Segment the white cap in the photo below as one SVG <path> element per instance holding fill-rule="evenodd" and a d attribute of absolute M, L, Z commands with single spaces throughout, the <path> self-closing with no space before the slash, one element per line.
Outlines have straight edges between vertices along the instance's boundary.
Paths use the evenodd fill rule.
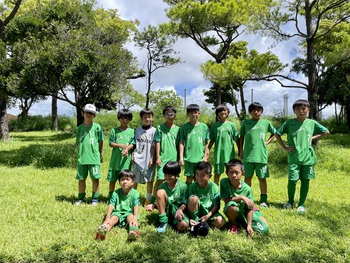
<path fill-rule="evenodd" d="M 83 112 L 88 112 L 92 113 L 96 115 L 97 111 L 96 112 L 96 107 L 92 104 L 86 104 L 83 110 Z"/>

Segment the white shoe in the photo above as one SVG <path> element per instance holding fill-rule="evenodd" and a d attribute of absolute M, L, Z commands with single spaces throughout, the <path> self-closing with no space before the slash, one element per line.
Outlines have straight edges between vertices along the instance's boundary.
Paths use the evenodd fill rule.
<path fill-rule="evenodd" d="M 291 209 L 294 207 L 289 203 L 285 203 L 283 206 L 283 208 L 287 209 Z"/>
<path fill-rule="evenodd" d="M 266 202 L 261 202 L 260 205 L 261 207 L 268 208 L 268 206 Z"/>
<path fill-rule="evenodd" d="M 297 213 L 302 215 L 303 214 L 307 213 L 306 212 L 306 210 L 303 206 L 299 206 L 297 209 Z"/>

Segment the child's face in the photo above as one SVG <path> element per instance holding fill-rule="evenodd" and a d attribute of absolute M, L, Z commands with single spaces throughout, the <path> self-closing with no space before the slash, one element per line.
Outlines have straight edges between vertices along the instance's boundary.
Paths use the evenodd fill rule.
<path fill-rule="evenodd" d="M 207 173 L 204 169 L 202 170 L 196 170 L 196 180 L 198 184 L 201 188 L 205 188 L 208 184 L 209 180 L 211 176 L 212 175 L 207 174 Z"/>
<path fill-rule="evenodd" d="M 308 114 L 310 109 L 308 109 L 310 108 L 304 105 L 300 106 L 298 106 L 294 108 L 294 112 L 296 115 L 298 119 L 304 119 L 306 118 Z"/>
<path fill-rule="evenodd" d="M 193 111 L 188 113 L 187 114 L 188 118 L 189 117 L 190 122 L 197 122 L 200 115 L 200 112 L 198 111 Z"/>
<path fill-rule="evenodd" d="M 84 120 L 88 121 L 92 121 L 95 116 L 96 115 L 90 112 L 82 112 L 82 116 L 84 117 Z"/>
<path fill-rule="evenodd" d="M 170 185 L 174 184 L 177 180 L 176 176 L 171 174 L 164 174 L 164 179 L 167 183 L 169 185 L 170 183 Z"/>
<path fill-rule="evenodd" d="M 218 118 L 219 116 L 220 120 L 224 120 L 227 119 L 228 115 L 228 111 L 229 110 L 226 109 L 222 110 L 222 111 L 218 113 Z"/>
<path fill-rule="evenodd" d="M 167 122 L 172 123 L 176 116 L 175 112 L 171 110 L 167 110 L 164 115 L 163 115 L 166 121 Z"/>
<path fill-rule="evenodd" d="M 253 109 L 250 113 L 250 114 L 252 117 L 252 119 L 257 120 L 259 120 L 262 114 L 262 110 L 257 108 L 255 109 Z"/>
<path fill-rule="evenodd" d="M 128 126 L 128 125 L 130 121 L 130 119 L 125 117 L 122 117 L 118 119 L 120 123 L 121 126 Z"/>
<path fill-rule="evenodd" d="M 226 173 L 231 183 L 231 184 L 235 185 L 239 184 L 240 179 L 241 179 L 244 174 L 241 168 L 242 167 L 236 166 L 230 166 Z"/>
<path fill-rule="evenodd" d="M 142 118 L 141 119 L 142 122 L 144 126 L 150 126 L 152 123 L 153 119 L 153 115 L 151 114 L 143 114 Z"/>
<path fill-rule="evenodd" d="M 130 189 L 134 183 L 135 182 L 131 179 L 133 178 L 127 177 L 122 177 L 119 181 L 119 183 L 122 189 Z"/>

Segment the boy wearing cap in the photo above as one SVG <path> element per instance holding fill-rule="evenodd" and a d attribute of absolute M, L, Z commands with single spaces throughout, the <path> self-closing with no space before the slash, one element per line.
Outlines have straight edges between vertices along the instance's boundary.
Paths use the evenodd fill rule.
<path fill-rule="evenodd" d="M 78 199 L 75 205 L 79 205 L 84 202 L 86 194 L 86 179 L 89 172 L 92 180 L 92 205 L 98 205 L 99 187 L 99 180 L 101 177 L 100 168 L 100 164 L 102 159 L 103 151 L 103 143 L 104 137 L 102 129 L 100 125 L 92 121 L 95 117 L 97 112 L 95 106 L 91 104 L 86 104 L 82 112 L 84 118 L 84 122 L 76 128 L 76 142 L 79 146 L 78 161 L 77 173 L 76 178 L 78 181 Z"/>

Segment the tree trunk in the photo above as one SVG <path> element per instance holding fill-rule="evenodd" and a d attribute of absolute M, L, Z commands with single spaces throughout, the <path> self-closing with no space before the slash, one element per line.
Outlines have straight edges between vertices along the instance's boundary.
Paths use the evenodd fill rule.
<path fill-rule="evenodd" d="M 241 105 L 242 109 L 241 110 L 241 114 L 244 114 L 244 118 L 246 114 L 245 98 L 244 96 L 243 85 L 240 85 L 239 89 L 241 101 Z"/>
<path fill-rule="evenodd" d="M 57 108 L 58 110 L 57 103 L 57 97 L 53 96 L 52 97 L 51 111 L 52 119 L 51 130 L 54 131 L 58 131 L 58 119 Z"/>
<path fill-rule="evenodd" d="M 0 127 L 1 131 L 0 138 L 2 141 L 6 141 L 10 139 L 8 123 L 7 110 L 7 99 L 3 97 L 0 97 Z"/>

